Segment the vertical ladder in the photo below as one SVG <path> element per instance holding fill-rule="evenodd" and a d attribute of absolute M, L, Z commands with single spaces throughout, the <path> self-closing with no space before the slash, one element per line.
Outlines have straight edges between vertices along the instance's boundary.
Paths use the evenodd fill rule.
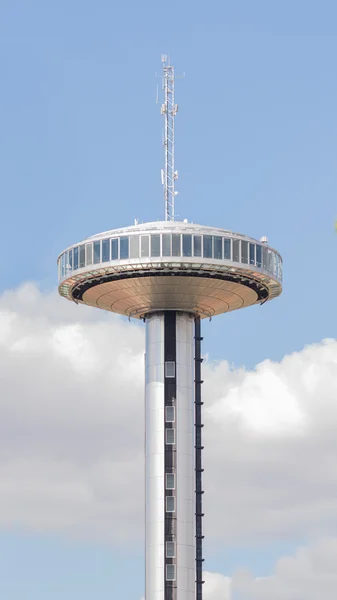
<path fill-rule="evenodd" d="M 204 470 L 202 467 L 202 450 L 205 448 L 202 445 L 202 407 L 203 403 L 201 400 L 201 386 L 203 382 L 201 378 L 201 364 L 203 360 L 201 356 L 201 340 L 202 342 L 201 332 L 200 317 L 196 317 L 195 320 L 195 482 L 196 504 L 195 520 L 196 528 L 196 600 L 202 600 L 203 578 L 203 564 L 204 560 L 202 550 L 204 536 L 203 534 L 202 521 L 204 514 L 202 511 L 202 498 L 204 492 L 202 488 L 202 474 Z"/>

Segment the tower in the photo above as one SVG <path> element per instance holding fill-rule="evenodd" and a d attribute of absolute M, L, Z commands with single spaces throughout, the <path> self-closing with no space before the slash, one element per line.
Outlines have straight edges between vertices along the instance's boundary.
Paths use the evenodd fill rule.
<path fill-rule="evenodd" d="M 146 444 L 146 600 L 202 600 L 203 531 L 202 526 L 202 469 L 201 330 L 201 319 L 256 304 L 262 304 L 280 295 L 282 290 L 282 260 L 278 252 L 269 246 L 265 237 L 259 241 L 247 236 L 220 228 L 175 221 L 175 182 L 178 176 L 174 161 L 174 123 L 178 108 L 174 96 L 174 69 L 163 55 L 164 102 L 161 109 L 165 122 L 164 138 L 165 160 L 162 179 L 164 189 L 165 221 L 141 224 L 105 231 L 70 246 L 58 256 L 59 293 L 68 300 L 143 320 L 146 328 L 145 388 Z"/>

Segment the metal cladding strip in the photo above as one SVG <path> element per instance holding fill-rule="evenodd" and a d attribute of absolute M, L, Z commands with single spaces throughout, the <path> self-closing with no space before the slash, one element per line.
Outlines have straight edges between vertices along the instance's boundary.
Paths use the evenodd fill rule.
<path fill-rule="evenodd" d="M 194 460 L 194 330 L 194 315 L 182 312 L 177 312 L 176 317 L 176 379 L 177 391 L 176 402 L 177 406 L 176 415 L 177 470 L 177 554 L 177 600 L 195 600 L 195 506 L 194 471 L 195 467 Z"/>
<path fill-rule="evenodd" d="M 166 407 L 173 407 L 176 416 L 176 313 L 173 311 L 164 312 L 164 347 L 165 375 L 164 381 L 165 429 L 165 435 L 176 435 L 176 431 L 175 422 L 169 421 L 166 417 Z M 167 569 L 168 565 L 172 565 L 176 574 L 177 568 L 177 554 L 176 550 L 177 544 L 177 523 L 176 512 L 171 512 L 165 511 L 165 556 L 164 567 L 165 589 L 165 600 L 177 600 L 177 592 L 176 577 L 172 581 L 167 576 Z M 177 492 L 176 460 L 177 456 L 176 451 L 176 443 L 165 443 L 165 479 L 167 474 L 173 474 L 175 482 L 174 489 L 166 489 L 168 486 L 165 480 L 164 493 L 166 498 L 173 497 L 176 505 L 177 500 L 176 496 Z M 175 551 L 168 556 L 167 550 L 167 543 L 173 542 Z M 169 363 L 171 363 L 171 372 L 168 368 Z"/>
<path fill-rule="evenodd" d="M 164 407 L 164 313 L 152 314 L 146 319 L 146 347 L 145 370 L 145 403 L 146 425 L 145 441 L 146 463 L 146 515 L 145 534 L 146 556 L 146 574 L 145 578 L 146 600 L 165 600 L 165 584 L 164 571 L 165 551 L 164 526 L 165 504 L 165 496 L 164 492 L 165 484 L 164 450 L 165 446 Z"/>
<path fill-rule="evenodd" d="M 203 515 L 202 508 L 202 497 L 203 493 L 202 484 L 202 474 L 204 470 L 202 467 L 202 452 L 203 448 L 202 443 L 202 407 L 203 403 L 201 400 L 201 385 L 203 382 L 201 379 L 201 364 L 203 360 L 201 357 L 201 340 L 202 342 L 200 319 L 198 316 L 195 320 L 195 473 L 196 495 L 196 511 L 195 515 L 196 525 L 196 593 L 196 600 L 202 600 L 203 570 L 203 564 L 204 560 L 202 550 L 203 541 L 202 522 Z"/>

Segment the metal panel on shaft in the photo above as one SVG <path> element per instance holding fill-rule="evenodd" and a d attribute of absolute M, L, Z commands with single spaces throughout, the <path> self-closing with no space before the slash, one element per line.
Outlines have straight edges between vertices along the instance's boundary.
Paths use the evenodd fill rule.
<path fill-rule="evenodd" d="M 164 590 L 165 586 L 164 575 L 164 520 L 165 502 L 164 491 L 165 487 L 164 478 L 164 450 L 165 446 L 164 431 L 164 315 L 153 314 L 146 321 L 146 363 L 145 386 L 146 436 L 146 572 L 146 600 L 164 600 Z"/>
<path fill-rule="evenodd" d="M 176 332 L 177 354 L 176 362 L 177 382 L 176 414 L 177 442 L 177 600 L 195 600 L 195 524 L 194 461 L 194 317 L 185 313 L 177 313 L 176 322 Z"/>

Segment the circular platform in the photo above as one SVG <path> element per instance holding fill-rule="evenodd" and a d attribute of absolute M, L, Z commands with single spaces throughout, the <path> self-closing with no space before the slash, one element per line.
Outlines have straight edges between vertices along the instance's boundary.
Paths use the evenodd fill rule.
<path fill-rule="evenodd" d="M 221 229 L 180 222 L 156 222 L 136 225 L 96 235 L 66 249 L 58 258 L 59 282 L 59 293 L 67 299 L 131 317 L 143 318 L 149 312 L 161 310 L 178 310 L 191 312 L 203 318 L 265 302 L 278 296 L 282 290 L 282 260 L 279 253 L 265 244 L 246 236 Z"/>

